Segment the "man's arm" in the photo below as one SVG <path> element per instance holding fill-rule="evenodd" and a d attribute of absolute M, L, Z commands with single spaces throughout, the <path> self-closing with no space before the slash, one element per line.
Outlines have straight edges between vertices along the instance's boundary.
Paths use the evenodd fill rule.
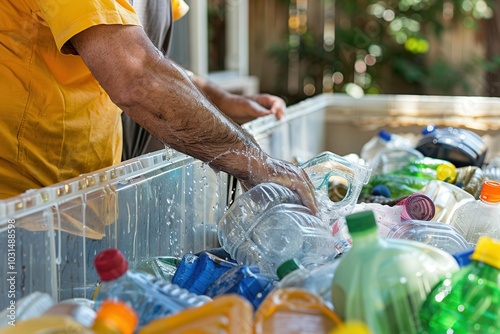
<path fill-rule="evenodd" d="M 237 125 L 218 110 L 196 87 L 179 66 L 162 55 L 151 43 L 141 27 L 114 25 L 98 25 L 85 30 L 72 38 L 71 42 L 93 74 L 115 103 L 134 120 L 156 137 L 172 148 L 208 163 L 212 166 L 235 176 L 248 188 L 263 182 L 275 182 L 288 187 L 298 193 L 304 204 L 316 212 L 316 205 L 313 188 L 306 173 L 300 168 L 290 163 L 272 158 L 263 152 L 254 140 Z"/>

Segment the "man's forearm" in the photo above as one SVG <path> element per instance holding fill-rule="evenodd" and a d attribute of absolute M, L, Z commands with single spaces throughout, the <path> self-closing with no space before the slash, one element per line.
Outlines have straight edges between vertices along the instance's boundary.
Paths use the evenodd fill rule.
<path fill-rule="evenodd" d="M 95 26 L 74 37 L 72 41 L 87 65 L 114 102 L 126 113 L 156 137 L 171 147 L 222 169 L 242 179 L 247 179 L 251 170 L 261 169 L 266 158 L 252 138 L 233 122 L 222 114 L 195 86 L 182 69 L 174 63 L 160 54 L 147 42 L 140 27 Z M 121 43 L 126 40 L 127 44 Z"/>

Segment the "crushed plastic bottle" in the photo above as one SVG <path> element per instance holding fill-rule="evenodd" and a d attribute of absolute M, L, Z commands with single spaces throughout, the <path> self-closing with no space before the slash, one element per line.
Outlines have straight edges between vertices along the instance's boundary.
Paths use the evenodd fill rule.
<path fill-rule="evenodd" d="M 181 259 L 177 257 L 167 256 L 159 256 L 146 259 L 137 264 L 133 269 L 134 271 L 138 271 L 146 273 L 168 281 L 171 281 L 178 267 L 181 262 Z"/>
<path fill-rule="evenodd" d="M 219 222 L 218 230 L 219 242 L 238 264 L 245 265 L 255 265 L 259 267 L 262 274 L 272 278 L 276 278 L 276 270 L 279 265 L 291 257 L 298 258 L 306 268 L 312 268 L 320 265 L 338 256 L 339 252 L 336 247 L 337 241 L 332 235 L 330 227 L 316 216 L 312 215 L 308 208 L 300 204 L 300 200 L 297 195 L 288 188 L 272 183 L 264 183 L 256 186 L 238 197 Z"/>
<path fill-rule="evenodd" d="M 385 130 L 380 130 L 378 134 L 365 143 L 361 149 L 360 156 L 370 167 L 373 160 L 379 153 L 385 149 L 390 148 L 414 148 L 414 144 L 411 140 L 399 135 L 389 132 Z"/>

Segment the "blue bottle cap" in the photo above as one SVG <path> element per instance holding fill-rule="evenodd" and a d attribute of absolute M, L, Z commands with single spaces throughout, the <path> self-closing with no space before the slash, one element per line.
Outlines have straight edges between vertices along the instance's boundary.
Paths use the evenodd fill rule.
<path fill-rule="evenodd" d="M 385 141 L 387 141 L 387 142 L 391 140 L 391 135 L 392 137 L 391 133 L 388 132 L 384 130 L 381 130 L 378 134 L 379 138 L 380 138 Z"/>
<path fill-rule="evenodd" d="M 392 197 L 391 196 L 391 192 L 389 188 L 385 185 L 381 184 L 378 184 L 374 186 L 372 190 L 371 195 L 376 196 L 382 196 L 388 198 Z"/>
<path fill-rule="evenodd" d="M 428 125 L 422 129 L 421 133 L 423 134 L 421 135 L 426 135 L 435 132 L 437 128 L 435 124 L 430 124 Z"/>
<path fill-rule="evenodd" d="M 455 259 L 460 267 L 463 267 L 468 265 L 472 262 L 471 261 L 470 257 L 474 251 L 474 248 L 472 248 L 467 250 L 458 252 L 454 254 L 452 254 Z"/>

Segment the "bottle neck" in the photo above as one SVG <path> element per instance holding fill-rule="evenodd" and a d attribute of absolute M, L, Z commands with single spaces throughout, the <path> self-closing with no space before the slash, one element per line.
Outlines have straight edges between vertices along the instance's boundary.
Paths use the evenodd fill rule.
<path fill-rule="evenodd" d="M 353 233 L 351 235 L 353 242 L 353 249 L 354 247 L 358 248 L 361 247 L 375 244 L 379 242 L 379 237 L 377 233 L 377 229 L 375 228 L 371 228 L 371 229 L 364 231 Z"/>

